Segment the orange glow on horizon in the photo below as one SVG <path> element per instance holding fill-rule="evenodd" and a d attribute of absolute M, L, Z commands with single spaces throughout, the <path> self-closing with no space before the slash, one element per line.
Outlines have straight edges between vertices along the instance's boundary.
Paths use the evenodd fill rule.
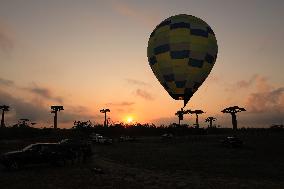
<path fill-rule="evenodd" d="M 126 123 L 128 124 L 132 124 L 133 122 L 134 121 L 132 116 L 127 116 L 126 119 Z"/>

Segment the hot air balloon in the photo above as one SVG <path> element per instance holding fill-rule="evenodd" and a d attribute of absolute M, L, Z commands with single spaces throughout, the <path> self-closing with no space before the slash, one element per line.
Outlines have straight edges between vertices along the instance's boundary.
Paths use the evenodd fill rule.
<path fill-rule="evenodd" d="M 201 19 L 191 15 L 181 14 L 170 17 L 158 24 L 151 34 L 148 43 L 147 54 L 150 67 L 161 84 L 173 99 L 178 100 L 184 100 L 184 107 L 205 80 L 213 67 L 217 57 L 218 48 L 215 34 L 209 25 Z"/>

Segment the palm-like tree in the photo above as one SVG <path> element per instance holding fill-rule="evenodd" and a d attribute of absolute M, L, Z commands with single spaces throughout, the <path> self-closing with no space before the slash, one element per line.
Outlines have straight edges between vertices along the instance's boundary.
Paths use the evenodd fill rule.
<path fill-rule="evenodd" d="M 232 121 L 233 129 L 235 132 L 237 129 L 237 119 L 236 114 L 239 112 L 246 111 L 245 108 L 241 108 L 237 106 L 234 106 L 226 108 L 221 111 L 223 113 L 230 113 L 232 117 Z"/>
<path fill-rule="evenodd" d="M 1 105 L 0 108 L 1 111 L 2 109 L 2 116 L 1 123 L 1 127 L 5 127 L 4 116 L 5 112 L 9 111 L 9 109 L 10 107 L 6 105 Z"/>
<path fill-rule="evenodd" d="M 99 111 L 102 113 L 104 113 L 104 117 L 105 117 L 104 121 L 104 125 L 105 127 L 108 126 L 107 115 L 106 117 L 107 112 L 110 112 L 110 109 L 103 109 Z"/>
<path fill-rule="evenodd" d="M 207 127 L 212 128 L 212 124 L 214 120 L 215 121 L 218 119 L 214 117 L 207 117 L 205 120 L 205 122 L 209 122 L 209 126 Z"/>
<path fill-rule="evenodd" d="M 206 113 L 204 111 L 200 110 L 192 110 L 194 111 L 191 110 L 189 111 L 188 112 L 188 113 L 193 114 L 197 115 L 196 116 L 196 122 L 195 127 L 198 128 L 199 128 L 199 122 L 198 118 L 199 114 L 201 114 Z"/>

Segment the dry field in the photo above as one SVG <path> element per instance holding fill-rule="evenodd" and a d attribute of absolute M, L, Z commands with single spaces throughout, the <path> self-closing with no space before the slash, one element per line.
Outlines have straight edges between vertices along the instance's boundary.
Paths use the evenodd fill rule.
<path fill-rule="evenodd" d="M 215 136 L 211 135 L 203 136 L 192 136 L 177 138 L 167 141 L 163 141 L 158 137 L 150 137 L 140 138 L 134 142 L 127 142 L 115 143 L 111 145 L 94 145 L 95 155 L 86 163 L 78 163 L 57 167 L 46 165 L 24 167 L 17 171 L 5 171 L 2 167 L 0 171 L 0 189 L 7 189 L 13 188 L 48 189 L 109 188 L 160 188 L 164 189 L 168 188 L 217 189 L 236 189 L 240 188 L 245 189 L 260 189 L 265 188 L 280 189 L 284 189 L 284 134 L 252 135 L 244 135 L 240 137 L 246 142 L 243 148 L 235 149 L 223 147 L 219 142 L 222 136 Z M 0 142 L 0 152 L 4 152 L 16 149 L 33 141 L 22 141 L 13 140 Z M 101 169 L 103 172 L 98 172 L 94 168 Z"/>

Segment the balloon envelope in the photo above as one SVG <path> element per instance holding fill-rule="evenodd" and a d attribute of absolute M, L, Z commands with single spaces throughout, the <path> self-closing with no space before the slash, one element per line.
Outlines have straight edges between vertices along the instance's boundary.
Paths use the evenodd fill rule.
<path fill-rule="evenodd" d="M 154 29 L 149 38 L 147 52 L 148 60 L 152 70 L 161 84 L 173 99 L 180 100 L 184 100 L 184 107 L 189 100 L 205 80 L 213 67 L 217 56 L 218 48 L 214 32 L 208 24 L 202 20 L 194 16 L 182 14 L 179 14 L 168 18 L 162 22 Z"/>

